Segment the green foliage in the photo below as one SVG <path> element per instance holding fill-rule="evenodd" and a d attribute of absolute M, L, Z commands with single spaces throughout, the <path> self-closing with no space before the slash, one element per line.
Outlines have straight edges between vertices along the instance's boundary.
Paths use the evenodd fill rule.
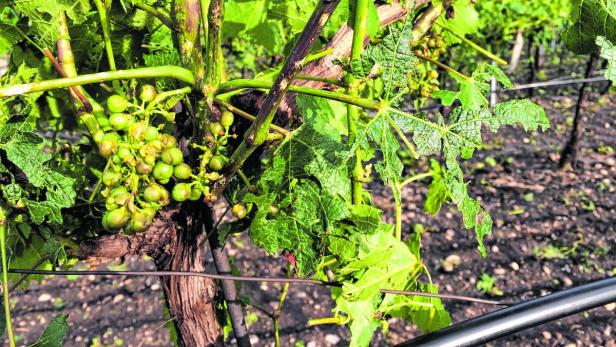
<path fill-rule="evenodd" d="M 602 36 L 598 36 L 596 39 L 596 44 L 600 47 L 601 51 L 600 56 L 607 60 L 608 64 L 604 74 L 605 77 L 613 82 L 616 82 L 616 47 L 612 43 Z"/>
<path fill-rule="evenodd" d="M 486 294 L 490 294 L 502 297 L 503 293 L 496 285 L 497 278 L 488 274 L 483 273 L 476 285 L 476 288 Z"/>
<path fill-rule="evenodd" d="M 412 54 L 411 48 L 408 42 L 413 39 L 413 26 L 411 20 L 406 20 L 401 29 L 392 27 L 389 32 L 378 45 L 369 46 L 365 53 L 365 59 L 373 63 L 364 62 L 363 65 L 371 66 L 376 63 L 382 72 L 382 78 L 385 83 L 384 98 L 388 100 L 398 93 L 400 89 L 405 88 L 407 84 L 408 74 L 413 72 L 418 61 L 416 57 Z M 366 74 L 370 71 L 370 67 L 363 72 Z"/>
<path fill-rule="evenodd" d="M 616 41 L 616 2 L 612 0 L 582 0 L 577 2 L 572 10 L 570 18 L 572 24 L 563 33 L 563 39 L 569 50 L 579 54 L 586 54 L 590 53 L 596 49 L 596 36 L 602 36 L 610 42 Z"/>
<path fill-rule="evenodd" d="M 32 221 L 37 224 L 47 220 L 51 223 L 59 224 L 63 223 L 61 209 L 72 206 L 75 201 L 76 193 L 73 187 L 75 180 L 49 166 L 51 155 L 42 151 L 40 147 L 42 139 L 21 126 L 5 125 L 0 131 L 0 149 L 6 153 L 7 160 L 20 169 L 27 176 L 28 182 L 32 187 L 40 189 L 40 193 L 35 196 L 26 195 L 26 190 L 16 183 L 9 185 L 4 192 L 6 199 L 16 203 L 21 200 L 28 210 Z M 7 169 L 6 173 L 14 177 Z"/>
<path fill-rule="evenodd" d="M 62 347 L 63 343 L 62 342 L 65 336 L 68 329 L 67 315 L 59 314 L 51 320 L 49 324 L 42 334 L 30 347 Z"/>

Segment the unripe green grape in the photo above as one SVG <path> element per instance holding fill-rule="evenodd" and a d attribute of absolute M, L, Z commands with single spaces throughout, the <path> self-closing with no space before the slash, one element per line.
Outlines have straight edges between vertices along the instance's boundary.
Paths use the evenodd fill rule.
<path fill-rule="evenodd" d="M 113 129 L 118 130 L 123 130 L 127 128 L 128 127 L 129 119 L 131 118 L 128 114 L 122 113 L 113 113 L 109 118 L 109 123 Z"/>
<path fill-rule="evenodd" d="M 428 79 L 433 80 L 433 79 L 437 79 L 439 76 L 438 72 L 435 70 L 430 70 L 427 75 Z"/>
<path fill-rule="evenodd" d="M 220 124 L 226 128 L 228 128 L 233 124 L 234 120 L 234 115 L 232 112 L 228 111 L 224 111 L 221 116 L 220 123 Z"/>
<path fill-rule="evenodd" d="M 103 219 L 107 222 L 103 224 L 108 226 L 110 230 L 115 230 L 119 229 L 123 227 L 127 224 L 129 217 L 129 213 L 125 207 L 121 207 L 112 211 L 108 211 L 103 215 Z"/>
<path fill-rule="evenodd" d="M 190 166 L 184 163 L 180 163 L 174 167 L 174 176 L 178 179 L 182 180 L 190 178 L 192 174 L 192 170 Z"/>
<path fill-rule="evenodd" d="M 275 205 L 273 204 L 268 207 L 267 215 L 270 217 L 274 217 L 278 214 L 279 210 L 279 208 Z"/>
<path fill-rule="evenodd" d="M 131 197 L 131 194 L 127 192 L 123 193 L 121 193 L 114 196 L 114 202 L 119 205 L 125 205 Z"/>
<path fill-rule="evenodd" d="M 211 134 L 215 136 L 220 136 L 224 135 L 224 129 L 220 122 L 213 122 L 208 124 L 208 129 Z"/>
<path fill-rule="evenodd" d="M 124 147 L 120 147 L 117 151 L 117 155 L 122 159 L 124 159 L 130 156 L 131 156 L 131 152 L 129 148 Z"/>
<path fill-rule="evenodd" d="M 161 155 L 161 160 L 165 163 L 172 165 L 177 165 L 183 162 L 183 156 L 182 152 L 179 148 L 175 147 L 171 148 L 169 148 L 163 151 Z"/>
<path fill-rule="evenodd" d="M 154 178 L 162 182 L 162 181 L 166 180 L 168 181 L 172 177 L 173 173 L 173 166 L 170 165 L 163 162 L 159 162 L 154 166 L 152 174 Z"/>
<path fill-rule="evenodd" d="M 128 131 L 129 136 L 133 138 L 135 141 L 140 142 L 144 140 L 147 127 L 147 125 L 145 121 L 139 121 L 129 126 Z"/>
<path fill-rule="evenodd" d="M 148 220 L 151 221 L 152 221 L 156 214 L 156 210 L 152 209 L 154 208 L 147 207 L 143 207 L 140 212 L 144 215 L 145 215 Z"/>
<path fill-rule="evenodd" d="M 156 156 L 145 156 L 144 155 L 143 160 L 147 165 L 154 166 L 156 162 Z"/>
<path fill-rule="evenodd" d="M 142 232 L 146 230 L 151 226 L 152 222 L 152 218 L 149 218 L 149 213 L 141 211 L 137 211 L 131 216 L 131 220 L 129 223 L 128 228 L 133 232 Z"/>
<path fill-rule="evenodd" d="M 106 133 L 105 133 L 101 141 L 110 140 L 118 142 L 121 140 L 121 136 L 118 133 L 114 132 L 108 132 Z"/>
<path fill-rule="evenodd" d="M 189 200 L 194 201 L 198 200 L 201 196 L 203 192 L 202 191 L 198 186 L 194 185 L 191 190 L 191 193 L 189 197 Z"/>
<path fill-rule="evenodd" d="M 219 155 L 215 155 L 215 156 L 211 158 L 208 164 L 211 169 L 215 171 L 219 171 L 222 170 L 225 165 L 226 160 L 223 156 Z"/>
<path fill-rule="evenodd" d="M 242 219 L 246 217 L 247 211 L 245 205 L 241 203 L 236 203 L 232 208 L 232 214 L 235 218 L 240 219 Z"/>
<path fill-rule="evenodd" d="M 177 140 L 172 135 L 166 134 L 161 134 L 159 137 L 159 139 L 162 143 L 165 149 L 166 148 L 170 148 L 177 147 Z"/>
<path fill-rule="evenodd" d="M 114 186 L 118 185 L 121 181 L 122 177 L 121 173 L 117 172 L 110 171 L 106 171 L 103 173 L 102 180 L 103 184 L 105 184 L 105 186 Z"/>
<path fill-rule="evenodd" d="M 112 157 L 112 161 L 114 164 L 118 164 L 118 165 L 122 163 L 123 162 L 121 158 L 120 158 L 118 154 L 114 154 Z"/>
<path fill-rule="evenodd" d="M 147 141 L 151 141 L 158 140 L 159 135 L 159 131 L 158 128 L 152 126 L 148 126 L 146 129 L 145 136 L 145 140 Z"/>
<path fill-rule="evenodd" d="M 114 197 L 119 194 L 127 193 L 128 192 L 125 186 L 117 186 L 119 187 L 115 187 L 110 190 L 108 196 L 113 197 Z"/>
<path fill-rule="evenodd" d="M 152 166 L 148 164 L 141 160 L 142 161 L 137 162 L 136 169 L 137 172 L 142 175 L 149 175 L 152 171 Z"/>
<path fill-rule="evenodd" d="M 118 143 L 116 142 L 118 141 L 108 140 L 102 140 L 99 146 L 99 154 L 105 158 L 109 158 L 114 153 L 117 148 Z"/>
<path fill-rule="evenodd" d="M 156 139 L 148 142 L 147 144 L 151 146 L 159 152 L 163 150 L 165 148 L 163 144 L 160 140 Z"/>
<path fill-rule="evenodd" d="M 172 194 L 173 199 L 179 202 L 182 202 L 186 200 L 190 197 L 191 193 L 191 188 L 189 184 L 185 183 L 178 183 L 173 187 Z"/>
<path fill-rule="evenodd" d="M 436 46 L 436 40 L 432 38 L 430 38 L 427 42 L 427 46 L 430 48 L 435 48 Z"/>
<path fill-rule="evenodd" d="M 141 88 L 139 96 L 139 99 L 145 102 L 151 102 L 156 97 L 157 93 L 157 92 L 154 86 L 148 84 L 144 84 Z"/>
<path fill-rule="evenodd" d="M 443 38 L 439 36 L 435 40 L 435 44 L 437 48 L 442 48 L 444 46 L 444 42 Z"/>
<path fill-rule="evenodd" d="M 162 187 L 161 187 L 157 185 L 149 185 L 144 191 L 143 195 L 144 199 L 150 202 L 156 202 L 160 201 L 163 196 L 163 194 L 161 190 Z"/>
<path fill-rule="evenodd" d="M 118 95 L 111 95 L 107 100 L 107 107 L 111 113 L 119 113 L 123 112 L 127 109 L 129 105 L 128 101 L 124 96 Z"/>

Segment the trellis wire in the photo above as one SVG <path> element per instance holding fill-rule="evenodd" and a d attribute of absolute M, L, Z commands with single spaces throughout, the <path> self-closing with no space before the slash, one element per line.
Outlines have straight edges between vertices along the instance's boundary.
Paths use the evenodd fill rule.
<path fill-rule="evenodd" d="M 124 271 L 102 270 L 47 270 L 25 269 L 9 269 L 8 272 L 17 274 L 56 275 L 68 275 L 121 276 L 190 276 L 222 280 L 228 280 L 250 282 L 291 283 L 296 283 L 318 285 L 330 287 L 341 287 L 342 283 L 316 280 L 295 278 L 257 277 L 214 274 L 200 272 L 182 271 L 162 271 L 152 270 L 134 271 L 130 270 Z M 397 290 L 381 289 L 381 293 L 388 294 L 409 295 L 438 298 L 443 299 L 481 303 L 490 305 L 509 306 L 514 305 L 514 303 L 490 300 L 459 295 L 427 293 L 418 291 L 401 291 Z"/>

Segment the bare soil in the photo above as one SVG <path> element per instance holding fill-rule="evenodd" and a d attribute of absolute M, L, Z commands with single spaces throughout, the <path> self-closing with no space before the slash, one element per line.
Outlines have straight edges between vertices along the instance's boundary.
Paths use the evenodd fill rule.
<path fill-rule="evenodd" d="M 575 171 L 561 171 L 558 167 L 559 152 L 566 140 L 570 128 L 574 99 L 565 97 L 539 98 L 551 117 L 552 128 L 544 134 L 528 134 L 519 129 L 505 129 L 497 134 L 490 134 L 487 147 L 465 164 L 471 194 L 480 199 L 495 220 L 494 235 L 485 241 L 490 251 L 487 259 L 482 258 L 476 249 L 477 244 L 472 231 L 463 230 L 460 218 L 455 209 L 446 207 L 435 218 L 421 211 L 426 192 L 425 184 L 410 185 L 405 190 L 404 220 L 409 232 L 414 224 L 424 226 L 423 249 L 424 260 L 441 292 L 514 301 L 527 299 L 616 274 L 616 156 L 608 147 L 616 150 L 616 98 L 594 96 L 592 105 L 585 108 L 587 128 L 582 137 L 580 156 Z M 69 314 L 70 329 L 64 346 L 172 346 L 163 309 L 162 289 L 157 278 L 87 277 L 72 280 L 56 277 L 12 293 L 14 319 L 21 346 L 33 342 L 49 320 L 60 312 Z M 493 342 L 491 346 L 615 346 L 612 336 L 616 328 L 615 303 L 548 324 Z M 330 316 L 332 305 L 328 289 L 311 286 L 292 285 L 284 305 L 281 320 L 281 333 L 284 346 L 345 346 L 349 337 L 347 329 L 336 326 L 307 327 L 307 319 Z M 228 250 L 238 270 L 245 275 L 284 276 L 285 259 L 270 257 L 254 247 L 245 235 L 228 241 Z M 254 346 L 273 346 L 273 325 L 270 319 L 252 306 L 245 309 Z M 278 304 L 281 285 L 244 283 L 240 291 L 263 308 L 271 310 Z M 374 345 L 385 346 L 394 344 L 421 334 L 412 325 L 392 320 L 389 334 L 385 337 L 379 333 Z M 454 322 L 465 320 L 498 308 L 481 304 L 446 301 Z M 503 293 L 500 297 L 483 293 L 475 287 L 483 273 L 496 277 L 495 286 Z M 373 185 L 378 205 L 393 215 L 393 206 L 388 190 Z M 125 267 L 132 269 L 155 268 L 150 262 L 130 258 Z M 461 264 L 452 270 L 443 265 L 444 259 L 452 255 L 460 256 Z"/>

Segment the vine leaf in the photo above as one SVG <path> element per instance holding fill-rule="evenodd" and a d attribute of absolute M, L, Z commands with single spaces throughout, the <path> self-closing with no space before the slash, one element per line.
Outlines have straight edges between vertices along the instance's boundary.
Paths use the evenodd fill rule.
<path fill-rule="evenodd" d="M 59 314 L 52 319 L 43 333 L 30 347 L 62 347 L 62 342 L 68 330 L 68 323 L 67 319 L 68 315 L 63 314 Z"/>
<path fill-rule="evenodd" d="M 540 129 L 544 130 L 549 127 L 549 122 L 543 109 L 529 100 L 512 100 L 495 105 L 493 114 L 487 109 L 476 111 L 459 107 L 453 110 L 450 116 L 452 124 L 447 127 L 452 131 L 447 133 L 442 137 L 443 143 L 443 149 L 446 165 L 446 170 L 441 184 L 438 177 L 432 192 L 442 195 L 431 199 L 429 208 L 431 212 L 438 211 L 438 203 L 443 201 L 443 187 L 447 190 L 448 196 L 462 214 L 464 226 L 468 229 L 474 229 L 478 242 L 478 249 L 484 257 L 487 253 L 483 241 L 484 237 L 491 234 L 492 219 L 486 211 L 480 206 L 479 202 L 469 196 L 463 174 L 459 164 L 458 157 L 465 159 L 470 158 L 477 147 L 476 143 L 482 143 L 481 129 L 484 124 L 493 132 L 497 131 L 499 126 L 521 124 L 526 131 Z"/>
<path fill-rule="evenodd" d="M 568 49 L 577 54 L 589 54 L 597 48 L 595 41 L 597 36 L 602 36 L 611 42 L 616 42 L 616 1 L 612 0 L 580 0 L 573 8 L 570 18 L 573 24 L 564 31 L 562 35 L 564 42 Z"/>
<path fill-rule="evenodd" d="M 602 48 L 600 54 L 602 58 L 606 59 L 608 63 L 606 70 L 604 74 L 605 77 L 613 82 L 616 82 L 616 47 L 612 43 L 602 36 L 598 36 L 596 40 L 597 45 Z"/>
<path fill-rule="evenodd" d="M 382 297 L 380 289 L 390 289 L 401 290 L 407 287 L 408 283 L 416 280 L 418 269 L 421 265 L 419 261 L 404 242 L 398 240 L 393 236 L 391 225 L 382 224 L 377 233 L 368 235 L 364 234 L 355 234 L 353 240 L 359 245 L 356 257 L 338 271 L 341 275 L 353 276 L 357 279 L 352 282 L 344 282 L 342 289 L 337 295 L 335 312 L 342 311 L 346 313 L 346 317 L 350 320 L 351 339 L 350 346 L 368 346 L 373 333 L 379 327 L 380 322 L 374 318 L 377 314 Z"/>
<path fill-rule="evenodd" d="M 452 321 L 449 314 L 443 305 L 441 299 L 422 296 L 408 296 L 387 294 L 378 310 L 394 317 L 400 318 L 414 322 L 422 332 L 427 333 L 439 330 L 450 325 Z M 423 292 L 437 294 L 438 290 L 436 286 L 431 284 L 420 284 L 418 290 Z"/>
<path fill-rule="evenodd" d="M 413 37 L 413 21 L 408 17 L 401 29 L 395 27 L 391 27 L 389 32 L 378 45 L 369 46 L 366 50 L 363 56 L 372 63 L 371 65 L 378 64 L 382 69 L 382 77 L 384 84 L 384 88 L 383 99 L 388 100 L 393 96 L 401 89 L 407 87 L 408 74 L 416 70 L 418 59 L 413 53 L 409 43 Z"/>
<path fill-rule="evenodd" d="M 398 155 L 398 151 L 400 147 L 399 143 L 384 115 L 375 120 L 369 128 L 368 133 L 369 138 L 377 144 L 383 156 L 382 160 L 376 164 L 375 167 L 383 182 L 391 186 L 394 198 L 397 202 L 401 201 L 400 191 L 397 188 L 404 166 Z"/>
<path fill-rule="evenodd" d="M 41 138 L 32 133 L 20 131 L 10 124 L 0 130 L 0 147 L 6 154 L 6 158 L 25 173 L 30 184 L 42 191 L 41 194 L 46 198 L 39 198 L 31 201 L 28 197 L 23 197 L 33 223 L 41 223 L 47 220 L 52 223 L 59 224 L 63 223 L 61 209 L 74 205 L 76 194 L 74 187 L 75 180 L 51 168 L 48 163 L 51 158 L 50 154 L 46 153 L 40 149 Z"/>
<path fill-rule="evenodd" d="M 296 258 L 298 274 L 305 276 L 316 268 L 319 251 L 325 233 L 338 235 L 341 231 L 334 228 L 338 221 L 350 219 L 352 215 L 346 204 L 350 199 L 349 156 L 348 145 L 344 143 L 340 134 L 334 125 L 340 122 L 329 103 L 313 98 L 297 98 L 297 105 L 305 120 L 301 127 L 294 131 L 292 135 L 275 150 L 271 166 L 262 173 L 257 184 L 261 191 L 261 195 L 247 194 L 244 198 L 245 202 L 254 204 L 257 210 L 250 226 L 250 232 L 254 242 L 271 254 L 285 250 L 293 252 Z M 358 223 L 366 223 L 370 221 L 369 214 L 356 212 Z M 274 204 L 281 210 L 274 216 L 268 215 L 269 207 Z"/>
<path fill-rule="evenodd" d="M 471 0 L 453 1 L 453 11 L 455 15 L 451 18 L 446 18 L 446 16 L 441 16 L 437 19 L 437 23 L 448 28 L 460 36 L 476 33 L 479 29 L 479 14 L 474 7 L 474 1 Z M 446 31 L 442 31 L 442 36 L 450 43 L 458 43 L 462 41 L 453 35 Z"/>

